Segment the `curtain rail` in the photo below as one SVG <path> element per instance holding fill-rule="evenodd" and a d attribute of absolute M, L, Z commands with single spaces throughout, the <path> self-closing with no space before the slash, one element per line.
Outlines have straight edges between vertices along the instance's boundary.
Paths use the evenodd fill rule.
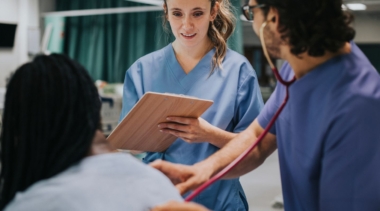
<path fill-rule="evenodd" d="M 45 17 L 53 17 L 51 16 L 58 17 L 69 17 L 82 16 L 101 15 L 114 14 L 125 13 L 129 13 L 146 12 L 159 11 L 163 10 L 163 6 L 139 6 L 137 7 L 124 7 L 116 8 L 96 9 L 76 10 L 65 11 L 53 12 L 44 13 L 40 16 Z"/>
<path fill-rule="evenodd" d="M 162 6 L 164 2 L 162 1 L 164 0 L 125 0 L 127 1 L 141 3 L 149 4 L 151 5 Z"/>

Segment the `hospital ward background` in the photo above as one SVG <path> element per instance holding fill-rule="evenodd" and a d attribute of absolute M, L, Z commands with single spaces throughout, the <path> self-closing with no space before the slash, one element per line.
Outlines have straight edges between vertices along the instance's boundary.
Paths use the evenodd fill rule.
<path fill-rule="evenodd" d="M 0 0 L 0 114 L 2 113 L 7 83 L 16 69 L 22 64 L 31 60 L 39 54 L 62 53 L 67 55 L 84 66 L 89 72 L 97 87 L 102 100 L 101 118 L 104 135 L 109 135 L 118 124 L 122 106 L 123 83 L 125 76 L 125 72 L 138 58 L 162 48 L 173 41 L 173 35 L 162 27 L 162 0 L 88 0 L 84 1 L 76 0 Z M 264 211 L 283 211 L 283 202 L 281 190 L 280 172 L 277 153 L 273 153 L 258 169 L 240 178 L 251 210 Z M 275 87 L 276 80 L 266 60 L 259 40 L 252 30 L 252 23 L 246 20 L 240 10 L 241 6 L 247 2 L 243 0 L 232 0 L 237 20 L 236 29 L 228 43 L 229 48 L 245 56 L 256 72 L 264 102 L 268 99 Z M 354 27 L 357 33 L 354 41 L 365 54 L 376 69 L 380 71 L 380 0 L 346 0 L 344 8 L 355 15 Z M 284 61 L 276 60 L 275 63 L 279 70 Z M 145 154 L 135 154 L 137 158 L 142 158 Z"/>

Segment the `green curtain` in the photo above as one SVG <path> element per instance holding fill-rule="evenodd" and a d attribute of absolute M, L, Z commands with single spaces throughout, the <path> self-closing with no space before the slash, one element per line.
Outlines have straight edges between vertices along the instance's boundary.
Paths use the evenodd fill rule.
<path fill-rule="evenodd" d="M 241 14 L 242 16 L 241 5 L 242 7 L 241 2 L 240 0 L 231 0 L 231 4 L 232 4 L 234 8 L 234 12 L 236 19 L 236 27 L 234 32 L 230 39 L 228 41 L 229 48 L 230 48 L 236 51 L 241 54 L 243 54 L 243 31 L 242 22 L 240 19 Z"/>
<path fill-rule="evenodd" d="M 147 54 L 163 47 L 174 40 L 173 35 L 164 31 L 162 27 L 162 11 L 157 12 L 145 12 L 120 14 L 74 17 L 66 18 L 65 24 L 64 45 L 64 53 L 79 62 L 87 69 L 94 80 L 103 80 L 111 83 L 116 82 L 123 82 L 126 70 L 139 58 Z M 145 6 L 147 5 L 121 0 L 88 0 L 84 1 L 76 0 L 56 0 L 57 11 L 103 8 L 130 7 L 137 6 Z M 240 20 L 238 20 L 236 31 L 229 41 L 229 47 L 241 53 L 242 51 L 242 30 Z M 240 5 L 238 0 L 232 0 L 233 5 L 237 7 L 236 12 L 238 17 Z"/>

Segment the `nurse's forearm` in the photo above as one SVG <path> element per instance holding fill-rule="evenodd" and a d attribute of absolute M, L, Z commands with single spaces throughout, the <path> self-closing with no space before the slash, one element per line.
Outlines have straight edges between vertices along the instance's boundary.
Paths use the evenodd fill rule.
<path fill-rule="evenodd" d="M 220 148 L 224 147 L 224 146 L 238 135 L 238 134 L 225 131 L 216 127 L 214 127 L 214 129 L 212 137 L 208 142 L 215 146 L 219 147 Z"/>
<path fill-rule="evenodd" d="M 204 161 L 197 164 L 199 167 L 204 169 L 215 174 L 221 170 L 229 164 L 247 149 L 255 142 L 257 138 L 263 131 L 260 125 L 255 120 L 246 130 L 242 132 L 238 135 L 225 146 L 217 152 Z M 267 134 L 263 141 L 237 166 L 229 173 L 224 177 L 226 179 L 238 177 L 247 173 L 251 171 L 261 165 L 269 155 L 275 151 L 277 147 L 276 142 L 276 137 L 272 134 Z"/>

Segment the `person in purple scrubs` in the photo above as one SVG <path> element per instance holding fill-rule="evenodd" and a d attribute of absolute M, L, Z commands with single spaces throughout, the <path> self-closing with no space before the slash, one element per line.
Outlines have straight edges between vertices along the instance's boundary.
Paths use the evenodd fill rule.
<path fill-rule="evenodd" d="M 251 171 L 261 165 L 270 154 L 278 148 L 285 211 L 363 211 L 380 211 L 380 76 L 373 66 L 354 42 L 355 31 L 351 25 L 353 16 L 342 9 L 342 0 L 250 0 L 248 5 L 243 8 L 248 19 L 254 20 L 253 27 L 271 56 L 275 58 L 281 58 L 287 61 L 279 72 L 286 82 L 295 77 L 296 81 L 289 87 L 289 101 L 268 134 L 240 165 L 236 166 L 225 178 L 233 178 Z M 286 89 L 282 84 L 278 84 L 263 110 L 252 124 L 224 147 L 206 160 L 191 166 L 175 165 L 162 161 L 151 164 L 168 175 L 173 180 L 182 181 L 177 186 L 183 191 L 195 188 L 206 181 L 213 175 L 229 164 L 256 141 L 257 137 L 261 135 L 280 106 L 286 95 Z M 198 205 L 172 202 L 153 209 L 154 211 L 173 210 L 206 210 Z"/>
<path fill-rule="evenodd" d="M 263 106 L 263 102 L 255 72 L 245 57 L 229 49 L 226 43 L 234 29 L 235 20 L 229 0 L 165 0 L 164 4 L 165 20 L 169 22 L 176 40 L 162 49 L 147 55 L 139 59 L 127 70 L 124 84 L 122 113 L 120 119 L 124 118 L 140 98 L 147 92 L 155 92 L 181 94 L 214 101 L 213 105 L 198 119 L 178 117 L 168 117 L 171 123 L 159 124 L 157 130 L 175 135 L 179 138 L 163 153 L 148 152 L 143 161 L 147 163 L 160 159 L 175 163 L 191 165 L 203 160 L 220 149 L 239 133 L 247 128 L 259 113 Z M 238 178 L 237 179 L 220 181 L 194 200 L 213 210 L 248 210 L 248 205 L 242 188 Z"/>

